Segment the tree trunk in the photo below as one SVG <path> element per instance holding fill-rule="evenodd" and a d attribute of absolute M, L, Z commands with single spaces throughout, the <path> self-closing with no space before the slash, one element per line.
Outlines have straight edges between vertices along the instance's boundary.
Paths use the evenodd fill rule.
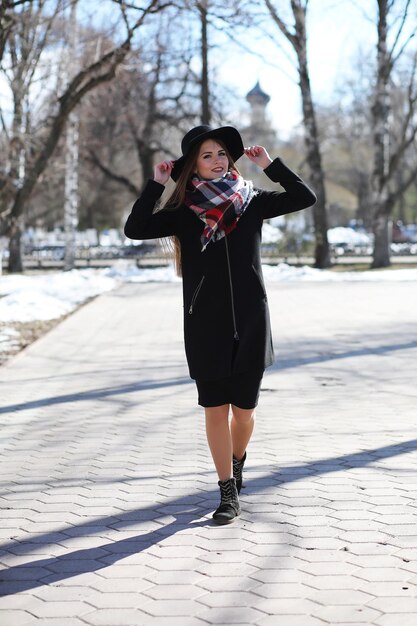
<path fill-rule="evenodd" d="M 65 246 L 64 269 L 69 271 L 75 267 L 76 249 L 76 235 L 78 224 L 78 155 L 79 151 L 78 146 L 78 130 L 79 124 L 78 113 L 74 111 L 70 113 L 68 120 L 67 131 L 65 193 L 64 212 Z"/>
<path fill-rule="evenodd" d="M 390 266 L 391 263 L 390 258 L 390 247 L 391 239 L 390 232 L 391 222 L 386 214 L 381 213 L 373 217 L 373 230 L 375 238 L 374 242 L 373 261 L 371 267 L 374 268 L 382 268 Z"/>
<path fill-rule="evenodd" d="M 275 4 L 269 0 L 264 1 L 275 23 L 291 44 L 297 56 L 299 82 L 302 99 L 303 118 L 305 133 L 305 141 L 307 153 L 306 158 L 310 169 L 312 187 L 317 196 L 317 201 L 313 210 L 315 237 L 315 268 L 325 268 L 331 266 L 329 246 L 327 235 L 327 218 L 326 197 L 323 168 L 321 159 L 320 146 L 310 82 L 307 55 L 307 40 L 306 21 L 307 3 L 299 0 L 291 0 L 291 7 L 295 23 L 294 31 L 290 31 L 278 13 Z"/>
<path fill-rule="evenodd" d="M 78 172 L 79 150 L 78 139 L 79 141 L 79 115 L 75 109 L 68 116 L 66 132 L 66 160 L 65 193 L 64 209 L 65 247 L 64 268 L 66 271 L 74 269 L 76 256 L 76 235 L 78 224 Z M 69 59 L 66 65 L 67 69 L 67 77 L 68 83 L 71 73 L 76 74 L 78 70 L 77 56 L 78 38 L 77 13 L 77 4 L 78 0 L 72 0 L 71 5 L 71 11 L 69 25 L 69 40 L 68 53 Z"/>
<path fill-rule="evenodd" d="M 198 6 L 201 18 L 201 59 L 202 63 L 201 82 L 201 98 L 202 108 L 201 123 L 208 125 L 210 124 L 211 115 L 209 101 L 209 88 L 208 65 L 208 46 L 207 23 L 207 0 L 202 0 Z"/>
<path fill-rule="evenodd" d="M 154 174 L 153 170 L 154 162 L 154 150 L 151 148 L 147 148 L 145 144 L 140 152 L 139 157 L 142 173 L 142 180 L 146 181 L 153 178 Z"/>
<path fill-rule="evenodd" d="M 305 22 L 305 9 L 297 9 L 293 8 L 296 21 L 297 39 L 296 51 L 298 60 L 299 80 L 301 92 L 307 154 L 306 159 L 310 169 L 312 187 L 318 198 L 313 210 L 315 235 L 315 268 L 328 268 L 331 264 L 327 232 L 328 227 L 327 222 L 326 196 L 322 163 L 316 119 L 311 90 L 307 57 Z"/>
<path fill-rule="evenodd" d="M 370 212 L 370 207 L 371 199 L 369 174 L 360 170 L 357 174 L 357 180 L 356 189 L 358 201 L 357 219 L 361 221 L 363 225 L 366 229 L 372 229 L 372 216 Z"/>
<path fill-rule="evenodd" d="M 20 226 L 15 223 L 10 232 L 9 241 L 9 248 L 8 271 L 10 273 L 19 273 L 23 272 L 22 252 L 21 247 L 21 238 L 22 232 Z"/>
<path fill-rule="evenodd" d="M 390 102 L 388 85 L 391 68 L 391 58 L 387 46 L 387 18 L 389 9 L 386 0 L 378 0 L 379 15 L 378 24 L 377 67 L 377 77 L 374 101 L 371 109 L 373 124 L 373 147 L 374 151 L 373 170 L 371 178 L 374 246 L 372 268 L 385 267 L 390 266 L 390 253 L 388 233 L 388 215 L 385 210 L 386 199 L 388 192 L 389 143 L 389 124 Z"/>

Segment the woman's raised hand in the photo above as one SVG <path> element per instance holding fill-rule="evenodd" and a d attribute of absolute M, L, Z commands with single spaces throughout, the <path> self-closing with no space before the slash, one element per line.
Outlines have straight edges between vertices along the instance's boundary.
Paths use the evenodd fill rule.
<path fill-rule="evenodd" d="M 170 176 L 175 163 L 175 161 L 171 160 L 166 160 L 159 163 L 154 166 L 154 180 L 159 183 L 165 185 L 169 179 Z"/>
<path fill-rule="evenodd" d="M 256 145 L 244 149 L 244 153 L 251 161 L 259 166 L 264 169 L 273 161 L 266 150 L 263 146 Z"/>

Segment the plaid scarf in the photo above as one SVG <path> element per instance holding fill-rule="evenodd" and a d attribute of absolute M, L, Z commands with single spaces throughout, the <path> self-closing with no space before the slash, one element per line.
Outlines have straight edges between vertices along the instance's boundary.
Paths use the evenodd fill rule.
<path fill-rule="evenodd" d="M 190 180 L 191 188 L 186 190 L 185 203 L 206 225 L 201 238 L 203 252 L 210 241 L 217 241 L 235 229 L 238 221 L 246 209 L 250 201 L 255 194 L 252 181 L 245 180 L 233 170 L 222 177 L 211 180 L 202 180 L 195 176 Z"/>

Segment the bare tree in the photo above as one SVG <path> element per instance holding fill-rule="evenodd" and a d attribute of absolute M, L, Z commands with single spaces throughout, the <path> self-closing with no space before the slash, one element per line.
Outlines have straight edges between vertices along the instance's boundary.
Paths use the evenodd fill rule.
<path fill-rule="evenodd" d="M 201 99 L 202 107 L 201 120 L 202 124 L 209 125 L 211 117 L 209 93 L 209 83 L 208 60 L 208 18 L 207 14 L 208 10 L 208 0 L 201 0 L 196 2 L 196 6 L 200 16 L 201 30 Z"/>
<path fill-rule="evenodd" d="M 417 174 L 417 167 L 411 169 L 405 177 L 398 177 L 397 171 L 406 152 L 415 141 L 417 134 L 417 83 L 416 79 L 417 57 L 417 49 L 412 53 L 409 70 L 408 83 L 405 87 L 407 95 L 400 127 L 396 133 L 395 142 L 391 141 L 393 124 L 391 91 L 395 83 L 394 72 L 414 36 L 415 24 L 411 26 L 411 31 L 408 35 L 405 28 L 409 25 L 411 0 L 404 0 L 401 7 L 393 0 L 377 0 L 377 66 L 375 84 L 375 90 L 372 107 L 373 145 L 373 169 L 371 178 L 372 198 L 373 228 L 375 240 L 372 267 L 377 268 L 390 266 L 390 245 L 389 222 L 396 199 L 401 194 L 412 184 Z M 389 39 L 393 42 L 390 46 Z"/>
<path fill-rule="evenodd" d="M 9 271 L 22 271 L 20 243 L 21 220 L 24 210 L 37 182 L 44 171 L 64 130 L 69 115 L 86 94 L 99 85 L 114 78 L 117 67 L 123 62 L 130 50 L 134 34 L 143 24 L 149 14 L 156 13 L 167 7 L 171 3 L 160 0 L 149 0 L 142 2 L 128 4 L 121 0 L 114 0 L 120 8 L 126 30 L 124 41 L 103 52 L 98 59 L 81 69 L 72 79 L 63 92 L 55 101 L 55 107 L 49 118 L 37 143 L 32 146 L 30 158 L 26 163 L 25 175 L 17 185 L 16 176 L 9 170 L 3 179 L 1 218 L 10 239 Z M 43 0 L 38 0 L 38 8 L 45 19 Z M 41 50 L 45 50 L 48 40 L 43 38 Z M 39 38 L 36 42 L 36 48 L 40 57 Z M 27 49 L 29 40 L 23 48 Z M 8 193 L 3 193 L 6 188 Z"/>
<path fill-rule="evenodd" d="M 66 131 L 66 164 L 65 187 L 64 210 L 65 244 L 65 249 L 64 268 L 69 271 L 75 267 L 76 247 L 76 232 L 78 224 L 78 207 L 79 195 L 78 190 L 79 138 L 79 113 L 76 107 L 68 115 Z M 71 70 L 77 72 L 78 68 L 78 46 L 79 40 L 78 36 L 77 9 L 78 0 L 71 0 L 71 10 L 69 22 L 69 43 L 67 52 L 69 63 L 66 63 L 66 70 L 69 79 Z"/>
<path fill-rule="evenodd" d="M 306 20 L 308 4 L 308 0 L 291 0 L 290 4 L 294 21 L 292 29 L 282 17 L 282 8 L 277 8 L 277 3 L 270 0 L 263 0 L 274 23 L 290 43 L 296 53 L 299 84 L 301 92 L 307 154 L 306 159 L 311 172 L 312 186 L 317 196 L 317 202 L 313 208 L 315 235 L 315 267 L 324 268 L 330 266 L 330 259 L 327 235 L 327 220 L 325 182 L 315 110 L 311 87 L 307 51 L 307 35 Z"/>

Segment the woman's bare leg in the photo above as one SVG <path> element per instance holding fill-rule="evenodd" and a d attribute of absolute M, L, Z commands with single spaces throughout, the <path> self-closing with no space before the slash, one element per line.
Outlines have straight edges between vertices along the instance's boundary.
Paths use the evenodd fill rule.
<path fill-rule="evenodd" d="M 229 480 L 232 476 L 232 440 L 229 425 L 229 404 L 216 407 L 209 407 L 205 408 L 207 440 L 218 476 L 220 481 Z"/>
<path fill-rule="evenodd" d="M 231 435 L 232 441 L 233 455 L 239 460 L 243 457 L 253 432 L 255 420 L 255 408 L 251 409 L 242 409 L 233 405 L 232 406 Z"/>

